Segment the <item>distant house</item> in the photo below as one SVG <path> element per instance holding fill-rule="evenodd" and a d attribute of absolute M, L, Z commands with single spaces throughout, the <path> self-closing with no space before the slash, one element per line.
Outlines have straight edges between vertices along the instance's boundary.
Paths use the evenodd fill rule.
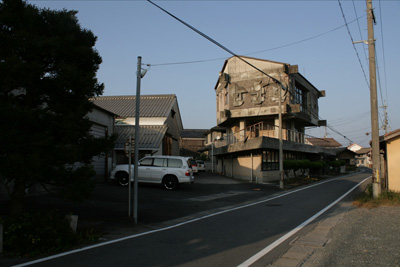
<path fill-rule="evenodd" d="M 347 147 L 349 150 L 350 150 L 355 152 L 363 148 L 363 147 L 355 143 L 352 144 Z"/>
<path fill-rule="evenodd" d="M 88 118 L 93 124 L 90 130 L 91 134 L 96 137 L 104 137 L 112 135 L 114 132 L 115 116 L 117 116 L 113 113 L 96 105 L 95 105 L 94 109 L 87 115 Z M 106 179 L 111 171 L 113 162 L 113 152 L 109 153 L 103 154 L 97 156 L 92 159 L 92 163 L 96 172 L 96 177 Z"/>
<path fill-rule="evenodd" d="M 176 95 L 142 95 L 140 98 L 139 138 L 138 146 L 139 152 L 139 158 L 152 154 L 179 155 L 179 143 L 180 133 L 183 128 L 180 112 Z M 128 158 L 125 154 L 124 148 L 131 135 L 134 140 L 135 134 L 136 96 L 104 96 L 91 99 L 93 103 L 102 108 L 116 114 L 115 125 L 115 131 L 118 135 L 115 148 L 115 152 L 116 164 L 128 163 Z"/>
<path fill-rule="evenodd" d="M 205 144 L 205 136 L 204 134 L 209 130 L 205 129 L 185 129 L 181 131 L 180 140 L 180 155 L 183 156 L 189 156 L 197 159 L 201 156 L 199 151 L 204 148 Z"/>
<path fill-rule="evenodd" d="M 397 129 L 380 137 L 380 147 L 384 152 L 384 163 L 383 161 L 384 168 L 380 169 L 386 169 L 387 185 L 388 190 L 400 192 L 400 133 L 400 129 Z"/>
<path fill-rule="evenodd" d="M 366 167 L 370 168 L 372 167 L 371 154 L 371 148 L 361 148 L 361 149 L 354 151 L 357 155 L 356 156 L 356 166 L 359 167 Z"/>
<path fill-rule="evenodd" d="M 351 150 L 350 150 L 346 147 L 343 147 L 339 148 L 335 148 L 331 149 L 334 150 L 336 154 L 336 159 L 338 160 L 342 160 L 345 162 L 346 170 L 354 170 L 354 169 L 356 166 L 356 159 L 357 153 Z"/>
<path fill-rule="evenodd" d="M 310 145 L 323 147 L 330 148 L 335 148 L 342 147 L 342 145 L 333 138 L 305 138 L 306 142 L 305 143 Z"/>

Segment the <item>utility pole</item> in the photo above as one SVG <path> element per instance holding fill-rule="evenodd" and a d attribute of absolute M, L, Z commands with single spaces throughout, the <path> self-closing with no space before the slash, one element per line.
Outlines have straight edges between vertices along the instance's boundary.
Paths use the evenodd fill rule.
<path fill-rule="evenodd" d="M 279 185 L 281 189 L 284 189 L 284 180 L 283 161 L 283 146 L 282 129 L 283 125 L 282 124 L 282 88 L 279 87 L 279 131 L 279 167 L 280 179 L 280 183 Z"/>
<path fill-rule="evenodd" d="M 380 168 L 380 159 L 379 136 L 378 106 L 377 95 L 376 68 L 375 57 L 375 49 L 374 30 L 373 26 L 375 21 L 375 18 L 372 6 L 372 0 L 366 0 L 367 6 L 368 37 L 369 59 L 370 83 L 370 92 L 371 114 L 371 122 L 372 144 L 372 165 L 373 193 L 373 197 L 375 198 L 379 197 L 381 193 Z"/>

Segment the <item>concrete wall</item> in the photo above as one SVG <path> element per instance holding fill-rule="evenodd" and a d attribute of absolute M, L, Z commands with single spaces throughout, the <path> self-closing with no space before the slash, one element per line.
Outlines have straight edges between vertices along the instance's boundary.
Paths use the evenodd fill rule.
<path fill-rule="evenodd" d="M 398 136 L 388 141 L 387 142 L 387 148 L 388 180 L 388 189 L 394 191 L 400 192 L 400 163 L 399 165 L 400 159 L 400 136 Z"/>
<path fill-rule="evenodd" d="M 279 171 L 262 171 L 262 154 L 256 154 L 252 156 L 250 155 L 243 156 L 224 158 L 219 158 L 215 167 L 215 172 L 219 173 L 228 177 L 241 180 L 257 183 L 262 183 L 274 181 L 279 180 Z"/>

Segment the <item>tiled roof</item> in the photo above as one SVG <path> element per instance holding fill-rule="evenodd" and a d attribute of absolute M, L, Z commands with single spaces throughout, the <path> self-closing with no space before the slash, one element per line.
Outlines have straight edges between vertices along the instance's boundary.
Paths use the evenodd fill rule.
<path fill-rule="evenodd" d="M 177 100 L 176 99 L 176 95 L 173 94 L 169 95 L 140 95 L 140 117 L 168 117 L 174 104 Z M 104 109 L 116 114 L 121 117 L 135 117 L 136 111 L 136 96 L 103 96 L 92 98 L 91 101 L 96 105 Z"/>
<path fill-rule="evenodd" d="M 386 141 L 391 140 L 391 139 L 399 136 L 400 134 L 400 129 L 396 129 L 398 130 L 395 130 L 384 135 L 383 138 Z M 382 139 L 382 137 L 379 138 Z"/>
<path fill-rule="evenodd" d="M 332 138 L 307 138 L 305 139 L 313 145 L 313 146 L 328 147 L 341 147 L 342 145 Z"/>
<path fill-rule="evenodd" d="M 164 125 L 162 126 L 139 126 L 139 150 L 157 150 L 160 146 L 168 127 Z M 124 145 L 127 140 L 129 140 L 129 136 L 132 135 L 133 140 L 135 136 L 135 126 L 129 125 L 115 125 L 115 131 L 118 135 L 116 142 L 115 149 L 117 150 L 124 149 Z"/>
<path fill-rule="evenodd" d="M 355 152 L 355 153 L 360 154 L 366 154 L 370 152 L 371 150 L 371 148 L 362 148 L 356 151 Z"/>
<path fill-rule="evenodd" d="M 204 133 L 208 131 L 208 129 L 185 129 L 181 131 L 181 137 L 184 138 L 204 138 Z"/>

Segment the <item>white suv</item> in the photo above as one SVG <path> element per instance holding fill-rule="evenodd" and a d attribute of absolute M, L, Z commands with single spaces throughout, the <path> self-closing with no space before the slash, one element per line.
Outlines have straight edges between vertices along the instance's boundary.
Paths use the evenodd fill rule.
<path fill-rule="evenodd" d="M 148 156 L 141 159 L 138 163 L 138 182 L 149 183 L 160 183 L 168 190 L 173 190 L 181 183 L 193 183 L 194 181 L 193 171 L 191 169 L 187 159 L 179 156 Z M 112 170 L 110 179 L 117 181 L 120 185 L 125 186 L 129 183 L 129 164 L 124 164 L 122 165 L 118 165 Z M 132 182 L 134 178 L 134 167 L 132 163 L 131 170 Z"/>

